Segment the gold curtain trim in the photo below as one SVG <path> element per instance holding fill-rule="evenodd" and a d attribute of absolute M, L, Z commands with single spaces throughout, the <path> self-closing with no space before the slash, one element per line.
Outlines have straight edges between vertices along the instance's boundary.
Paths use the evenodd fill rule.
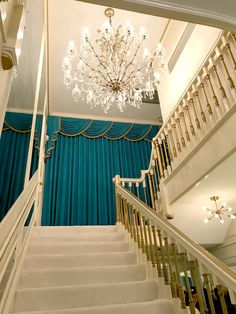
<path fill-rule="evenodd" d="M 107 132 L 112 128 L 113 124 L 113 122 L 111 122 L 111 123 L 107 129 L 108 130 L 106 130 L 101 134 L 95 136 L 91 136 L 84 134 L 81 135 L 87 138 L 94 139 L 101 137 L 104 137 Z"/>
<path fill-rule="evenodd" d="M 18 130 L 9 125 L 5 120 L 4 122 L 7 126 L 8 128 L 16 132 L 21 133 L 27 133 L 31 132 L 31 129 L 23 131 Z"/>
<path fill-rule="evenodd" d="M 120 136 L 115 138 L 111 138 L 105 135 L 103 136 L 107 139 L 112 140 L 117 140 L 122 138 L 126 136 L 124 135 L 127 135 L 130 131 L 133 126 L 133 123 L 132 123 L 128 130 L 126 132 Z"/>
<path fill-rule="evenodd" d="M 126 137 L 124 137 L 125 139 L 130 141 L 135 142 L 139 141 L 145 138 L 150 131 L 151 131 L 152 125 L 151 125 L 148 130 L 145 134 L 145 135 L 138 139 L 133 140 Z"/>
<path fill-rule="evenodd" d="M 57 138 L 54 138 L 51 140 L 50 141 L 52 145 L 53 146 L 48 147 L 50 148 L 48 149 L 46 155 L 45 153 L 45 158 L 43 159 L 47 160 L 46 159 L 51 157 L 51 151 L 55 149 L 56 146 L 55 143 L 57 140 Z M 57 132 L 53 133 L 56 134 L 56 133 Z"/>

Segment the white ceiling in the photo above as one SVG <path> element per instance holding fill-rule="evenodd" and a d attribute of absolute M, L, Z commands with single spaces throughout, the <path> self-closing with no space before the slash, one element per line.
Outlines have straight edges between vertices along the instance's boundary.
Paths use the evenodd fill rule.
<path fill-rule="evenodd" d="M 224 218 L 225 223 L 221 224 L 218 219 L 213 219 L 207 225 L 202 221 L 209 216 L 207 214 L 202 208 L 202 206 L 206 206 L 212 208 L 213 203 L 209 199 L 211 196 L 218 195 L 221 201 L 226 201 L 233 209 L 236 213 L 236 166 L 236 152 L 232 154 L 212 171 L 206 175 L 206 177 L 196 184 L 196 186 L 189 191 L 173 204 L 174 219 L 171 221 L 175 226 L 179 228 L 197 242 L 203 244 L 215 244 L 223 242 L 232 221 L 229 217 Z"/>

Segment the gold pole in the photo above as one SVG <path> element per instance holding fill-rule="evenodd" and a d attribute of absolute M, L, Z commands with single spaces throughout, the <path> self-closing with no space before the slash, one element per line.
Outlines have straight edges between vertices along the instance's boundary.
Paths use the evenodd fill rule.
<path fill-rule="evenodd" d="M 131 238 L 133 238 L 133 228 L 131 216 L 130 205 L 127 201 L 127 208 L 128 216 L 129 230 Z"/>
<path fill-rule="evenodd" d="M 165 246 L 165 250 L 167 254 L 168 263 L 170 276 L 170 280 L 172 295 L 173 298 L 178 298 L 176 282 L 175 281 L 175 277 L 173 273 L 172 267 L 172 263 L 170 254 L 169 247 L 168 238 L 166 237 L 164 237 Z"/>
<path fill-rule="evenodd" d="M 146 220 L 144 216 L 142 216 L 143 227 L 144 235 L 145 244 L 145 248 L 147 259 L 147 261 L 150 261 L 151 260 L 150 255 L 148 243 L 147 234 L 146 224 Z"/>
<path fill-rule="evenodd" d="M 197 261 L 195 260 L 193 260 L 189 262 L 190 266 L 190 270 L 192 279 L 195 287 L 196 289 L 198 299 L 199 303 L 200 310 L 200 314 L 205 314 L 205 306 L 203 293 L 201 284 L 199 280 L 199 274 L 197 265 Z"/>
<path fill-rule="evenodd" d="M 134 208 L 135 227 L 136 225 L 136 237 L 138 245 L 138 248 L 142 248 L 141 242 L 140 233 L 138 225 L 138 214 L 136 210 Z"/>
<path fill-rule="evenodd" d="M 136 189 L 137 197 L 140 198 L 139 187 L 139 183 L 137 181 L 136 185 Z"/>
<path fill-rule="evenodd" d="M 137 242 L 137 234 L 135 222 L 135 218 L 133 205 L 130 205 L 131 215 L 132 226 L 133 232 L 133 237 L 135 242 Z"/>
<path fill-rule="evenodd" d="M 138 217 L 139 225 L 140 230 L 141 242 L 142 253 L 145 253 L 145 247 L 143 235 L 142 224 L 140 213 L 140 212 L 137 213 Z"/>
<path fill-rule="evenodd" d="M 226 48 L 228 49 L 230 55 L 234 66 L 234 70 L 236 70 L 236 62 L 233 54 L 231 49 L 230 44 L 226 44 Z"/>
<path fill-rule="evenodd" d="M 151 260 L 152 264 L 152 267 L 155 267 L 155 260 L 153 248 L 153 244 L 152 240 L 151 229 L 149 220 L 147 220 L 148 233 L 149 239 L 150 255 Z"/>
<path fill-rule="evenodd" d="M 127 209 L 127 201 L 128 200 L 124 199 L 124 213 L 125 225 L 125 229 L 129 232 L 128 216 Z"/>
<path fill-rule="evenodd" d="M 230 84 L 230 88 L 233 89 L 235 89 L 235 87 L 232 77 L 231 77 L 226 64 L 224 59 L 223 55 L 220 55 L 219 58 L 222 63 L 225 70 L 227 76 L 227 80 L 228 80 Z"/>
<path fill-rule="evenodd" d="M 170 128 L 168 131 L 171 145 L 173 153 L 173 156 L 176 157 L 177 157 L 177 153 L 174 143 L 172 131 Z"/>
<path fill-rule="evenodd" d="M 145 176 L 143 182 L 144 198 L 146 205 L 147 203 L 147 198 L 146 187 Z M 146 174 L 145 175 L 146 177 Z"/>
<path fill-rule="evenodd" d="M 152 180 L 151 174 L 150 173 L 146 174 L 148 175 L 149 191 L 150 189 L 151 202 L 152 208 L 155 209 L 155 205 L 154 194 Z"/>
<path fill-rule="evenodd" d="M 123 200 L 122 196 L 120 194 L 120 203 L 121 213 L 120 211 L 121 215 L 121 219 L 122 225 L 125 225 L 124 217 L 124 213 Z"/>
<path fill-rule="evenodd" d="M 209 102 L 208 97 L 206 92 L 204 83 L 201 83 L 200 86 L 202 88 L 203 92 L 206 102 L 207 109 L 209 114 L 212 114 L 213 113 L 212 110 L 211 106 Z"/>
<path fill-rule="evenodd" d="M 200 109 L 200 112 L 203 122 L 206 122 L 206 118 L 205 114 L 203 110 L 202 104 L 199 96 L 199 92 L 197 90 L 194 94 L 195 97 L 197 98 Z"/>
<path fill-rule="evenodd" d="M 157 230 L 159 241 L 160 253 L 161 251 L 162 266 L 163 272 L 165 285 L 168 285 L 169 284 L 168 273 L 168 272 L 165 260 L 164 251 L 163 247 L 162 240 L 161 230 Z"/>
<path fill-rule="evenodd" d="M 156 206 L 155 202 L 158 198 L 157 195 L 158 185 L 157 180 L 155 174 L 155 167 L 156 166 L 152 167 L 151 172 L 151 176 L 153 188 L 154 200 L 154 208 L 156 211 Z"/>
<path fill-rule="evenodd" d="M 175 268 L 177 283 L 178 294 L 181 301 L 181 308 L 184 309 L 186 308 L 185 297 L 184 292 L 182 286 L 180 274 L 178 263 L 177 256 L 176 246 L 175 243 L 172 243 L 171 245 Z"/>
<path fill-rule="evenodd" d="M 163 143 L 162 139 L 160 139 L 161 143 L 161 145 L 158 141 L 158 145 L 160 152 L 161 159 L 163 171 L 163 177 L 164 175 L 164 170 L 167 169 L 166 164 L 166 162 L 164 156 L 163 147 Z"/>
<path fill-rule="evenodd" d="M 192 135 L 196 136 L 195 135 L 195 130 L 193 125 L 192 120 L 189 109 L 189 106 L 185 105 L 187 106 L 184 107 L 188 114 L 189 124 L 190 122 L 190 128 Z"/>
<path fill-rule="evenodd" d="M 207 74 L 206 77 L 207 81 L 208 79 L 209 85 L 210 87 L 213 95 L 213 99 L 215 103 L 216 106 L 219 107 L 219 102 L 214 89 L 213 86 L 211 79 L 210 74 Z"/>
<path fill-rule="evenodd" d="M 159 149 L 158 142 L 157 140 L 154 141 L 154 145 L 156 152 L 157 157 L 159 172 L 160 170 L 160 177 L 164 177 L 163 165 L 162 165 L 160 153 Z"/>
<path fill-rule="evenodd" d="M 186 285 L 189 301 L 189 305 L 190 313 L 192 314 L 196 314 L 195 307 L 194 299 L 193 299 L 190 285 L 187 270 L 187 258 L 186 253 L 183 253 L 181 254 L 182 258 L 182 265 L 184 273 Z"/>
<path fill-rule="evenodd" d="M 196 125 L 198 129 L 201 129 L 200 121 L 199 121 L 197 113 L 195 106 L 195 104 L 193 98 L 190 98 L 189 102 L 192 104 L 193 112 L 194 112 Z"/>
<path fill-rule="evenodd" d="M 162 271 L 160 261 L 160 257 L 158 249 L 157 240 L 156 235 L 155 226 L 152 225 L 152 231 L 154 243 L 155 253 L 155 257 L 158 275 L 158 277 L 162 277 Z"/>
<path fill-rule="evenodd" d="M 167 137 L 165 140 L 165 134 L 163 134 L 164 138 L 162 141 L 164 149 L 164 153 L 167 166 L 166 169 L 167 169 L 169 165 L 170 167 L 170 162 L 167 151 L 168 146 L 168 142 Z M 167 148 L 166 146 L 167 144 Z"/>
<path fill-rule="evenodd" d="M 182 119 L 184 123 L 185 133 L 187 141 L 191 141 L 190 140 L 189 132 L 188 131 L 186 122 L 184 112 L 182 112 L 184 111 L 180 112 L 180 116 Z"/>
<path fill-rule="evenodd" d="M 220 300 L 222 310 L 223 314 L 228 314 L 228 312 L 224 296 L 223 287 L 222 285 L 217 285 L 217 290 Z"/>
<path fill-rule="evenodd" d="M 119 223 L 120 221 L 120 204 L 119 199 L 119 195 L 116 191 L 116 222 Z"/>
<path fill-rule="evenodd" d="M 221 90 L 222 96 L 223 98 L 227 98 L 225 90 L 223 86 L 220 78 L 218 72 L 216 65 L 212 65 L 214 66 L 212 68 L 215 73 L 220 87 L 220 92 Z"/>
<path fill-rule="evenodd" d="M 165 134 L 165 135 L 167 142 L 167 146 L 170 158 L 170 162 L 174 161 L 173 160 L 173 153 L 172 152 L 170 143 L 168 134 Z"/>
<path fill-rule="evenodd" d="M 178 136 L 176 129 L 176 124 L 174 124 L 176 123 L 172 124 L 172 127 L 174 131 L 174 134 L 176 141 L 178 151 L 181 152 L 181 147 Z"/>
<path fill-rule="evenodd" d="M 206 273 L 202 275 L 203 277 L 204 282 L 207 292 L 208 299 L 209 303 L 210 309 L 211 314 L 216 314 L 213 300 L 212 295 L 212 293 L 210 285 L 209 278 L 207 273 Z"/>
<path fill-rule="evenodd" d="M 179 128 L 181 138 L 181 142 L 184 148 L 186 146 L 185 141 L 183 134 L 182 127 L 181 128 L 180 118 L 177 118 L 176 121 Z"/>

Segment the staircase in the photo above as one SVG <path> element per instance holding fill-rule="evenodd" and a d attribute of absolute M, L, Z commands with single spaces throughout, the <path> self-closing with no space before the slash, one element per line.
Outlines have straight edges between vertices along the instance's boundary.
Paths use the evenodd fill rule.
<path fill-rule="evenodd" d="M 171 302 L 164 299 L 159 299 L 159 290 L 157 280 L 147 279 L 146 265 L 138 263 L 138 254 L 131 249 L 130 243 L 125 238 L 125 234 L 117 229 L 117 226 L 79 226 L 74 227 L 35 227 L 27 253 L 18 285 L 11 307 L 11 313 L 41 313 L 45 314 L 60 313 L 92 313 L 119 314 L 126 313 L 173 314 L 174 310 Z"/>

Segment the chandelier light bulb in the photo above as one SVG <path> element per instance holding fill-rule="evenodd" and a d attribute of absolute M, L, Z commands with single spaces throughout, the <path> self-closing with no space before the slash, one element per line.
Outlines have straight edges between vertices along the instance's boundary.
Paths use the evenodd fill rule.
<path fill-rule="evenodd" d="M 221 217 L 228 217 L 232 219 L 236 219 L 236 213 L 230 214 L 230 211 L 231 213 L 233 209 L 230 207 L 227 208 L 226 206 L 226 202 L 220 202 L 219 200 L 219 196 L 214 196 L 210 197 L 210 199 L 213 203 L 214 201 L 214 208 L 212 209 L 210 209 L 204 206 L 201 208 L 206 211 L 210 217 L 208 218 L 208 222 L 209 221 L 215 217 L 215 218 L 219 218 L 220 222 L 221 223 L 223 224 L 224 223 L 224 219 Z"/>
<path fill-rule="evenodd" d="M 232 211 L 232 207 L 228 207 L 228 211 Z"/>
<path fill-rule="evenodd" d="M 222 223 L 223 225 L 224 221 L 223 219 L 222 219 L 220 219 L 220 223 Z"/>
<path fill-rule="evenodd" d="M 128 105 L 136 108 L 140 108 L 144 98 L 153 99 L 157 84 L 160 82 L 160 74 L 158 70 L 163 67 L 164 61 L 164 49 L 160 43 L 154 52 L 150 52 L 145 46 L 146 37 L 146 31 L 143 26 L 137 34 L 129 21 L 124 27 L 113 28 L 112 18 L 115 12 L 112 8 L 108 8 L 105 12 L 107 19 L 101 28 L 97 33 L 97 37 L 90 41 L 91 35 L 88 28 L 84 28 L 82 34 L 82 38 L 78 51 L 74 42 L 72 40 L 68 45 L 66 55 L 62 64 L 62 69 L 64 72 L 64 83 L 67 88 L 71 88 L 74 101 L 85 100 L 91 108 L 100 106 L 106 114 L 114 103 L 122 113 Z"/>
<path fill-rule="evenodd" d="M 230 215 L 230 218 L 235 219 L 236 219 L 236 216 L 234 215 Z"/>
<path fill-rule="evenodd" d="M 215 214 L 215 217 L 218 218 L 219 218 L 219 214 Z"/>
<path fill-rule="evenodd" d="M 207 219 L 208 218 L 204 219 L 204 223 L 206 224 L 210 221 Z"/>
<path fill-rule="evenodd" d="M 222 202 L 222 206 L 226 207 L 227 205 L 227 203 L 226 202 Z"/>

